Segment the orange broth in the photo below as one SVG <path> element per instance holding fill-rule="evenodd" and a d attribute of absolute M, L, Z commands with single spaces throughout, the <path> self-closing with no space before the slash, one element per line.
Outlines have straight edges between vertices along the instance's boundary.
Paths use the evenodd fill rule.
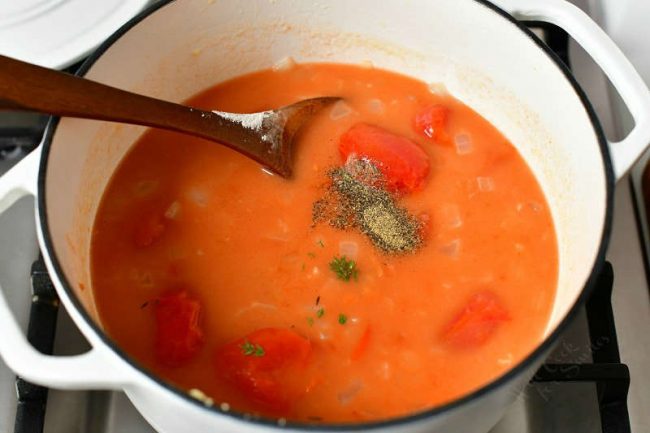
<path fill-rule="evenodd" d="M 334 64 L 304 64 L 280 71 L 267 70 L 242 76 L 218 85 L 187 101 L 191 106 L 234 112 L 253 112 L 285 105 L 308 97 L 335 95 L 344 97 L 347 105 L 328 107 L 302 130 L 297 146 L 294 178 L 288 181 L 263 171 L 258 164 L 224 147 L 199 139 L 160 130 L 149 130 L 125 157 L 106 189 L 94 225 L 92 248 L 92 285 L 102 325 L 113 340 L 149 370 L 185 390 L 199 389 L 218 406 L 225 401 L 232 410 L 310 422 L 354 422 L 408 415 L 456 399 L 490 382 L 520 361 L 540 343 L 552 309 L 557 282 L 558 254 L 552 218 L 539 184 L 512 144 L 486 120 L 451 96 L 433 93 L 421 81 L 382 70 Z M 360 230 L 339 230 L 325 223 L 312 224 L 312 205 L 323 195 L 328 171 L 343 164 L 337 145 L 342 134 L 361 121 L 414 141 L 429 157 L 430 170 L 421 189 L 397 197 L 398 205 L 426 220 L 424 244 L 413 253 L 391 254 L 378 250 Z M 413 120 L 423 108 L 438 103 L 447 109 L 444 144 L 415 129 Z M 328 264 L 340 253 L 340 243 L 356 244 L 357 279 L 339 280 Z M 253 332 L 268 327 L 295 336 L 277 344 L 255 339 Z M 163 299 L 174 292 L 191 301 L 179 310 Z M 170 332 L 188 352 L 177 353 L 178 345 L 158 347 Z M 262 371 L 271 380 L 264 390 L 249 375 Z M 240 361 L 253 370 L 223 373 Z M 161 363 L 166 353 L 176 357 Z"/>

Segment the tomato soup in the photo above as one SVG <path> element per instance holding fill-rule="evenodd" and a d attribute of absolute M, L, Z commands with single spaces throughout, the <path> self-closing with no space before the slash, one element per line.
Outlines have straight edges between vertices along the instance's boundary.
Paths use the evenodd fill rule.
<path fill-rule="evenodd" d="M 294 177 L 287 181 L 228 148 L 195 138 L 165 131 L 149 130 L 123 160 L 106 189 L 94 225 L 92 245 L 92 285 L 102 326 L 113 340 L 143 366 L 207 404 L 252 415 L 315 423 L 350 422 L 385 419 L 417 413 L 468 394 L 512 368 L 540 343 L 551 313 L 557 284 L 558 254 L 551 214 L 539 184 L 512 144 L 485 119 L 457 100 L 414 79 L 378 69 L 332 64 L 307 64 L 249 74 L 218 85 L 188 101 L 191 106 L 233 112 L 254 112 L 278 107 L 311 97 L 335 95 L 344 98 L 317 114 L 297 137 Z"/>

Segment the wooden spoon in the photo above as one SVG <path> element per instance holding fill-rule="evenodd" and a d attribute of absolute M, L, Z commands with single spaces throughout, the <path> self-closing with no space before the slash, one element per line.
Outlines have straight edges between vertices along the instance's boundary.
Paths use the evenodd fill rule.
<path fill-rule="evenodd" d="M 259 162 L 285 178 L 292 177 L 292 146 L 294 137 L 304 123 L 325 106 L 342 98 L 335 97 L 322 97 L 304 100 L 278 109 L 250 114 L 240 114 L 201 110 L 129 92 L 65 73 L 41 67 L 6 57 L 0 55 L 0 109 L 43 112 L 54 115 L 112 121 L 155 127 L 186 133 L 221 143 Z"/>

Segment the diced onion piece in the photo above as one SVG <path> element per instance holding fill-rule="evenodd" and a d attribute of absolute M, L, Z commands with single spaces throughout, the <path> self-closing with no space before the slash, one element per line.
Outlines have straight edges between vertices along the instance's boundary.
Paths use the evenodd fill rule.
<path fill-rule="evenodd" d="M 439 251 L 443 254 L 453 258 L 458 257 L 461 248 L 461 244 L 462 244 L 460 239 L 456 239 L 444 245 L 439 248 Z"/>
<path fill-rule="evenodd" d="M 449 228 L 455 229 L 461 227 L 463 223 L 460 212 L 459 206 L 455 204 L 448 204 L 443 207 L 442 212 L 442 216 L 444 224 Z"/>
<path fill-rule="evenodd" d="M 457 155 L 465 155 L 471 153 L 473 149 L 471 137 L 465 133 L 459 133 L 454 138 L 454 143 L 456 150 Z"/>
<path fill-rule="evenodd" d="M 358 243 L 351 241 L 341 241 L 339 244 L 339 255 L 344 256 L 349 259 L 356 260 L 358 255 Z"/>
<path fill-rule="evenodd" d="M 180 213 L 181 205 L 179 201 L 173 201 L 170 205 L 166 210 L 164 214 L 165 218 L 172 220 L 176 219 Z"/>
<path fill-rule="evenodd" d="M 384 112 L 385 107 L 384 102 L 379 99 L 375 98 L 368 100 L 368 109 L 373 113 L 379 114 Z"/>
<path fill-rule="evenodd" d="M 292 69 L 296 64 L 295 60 L 291 57 L 289 56 L 281 59 L 273 65 L 272 69 L 277 72 L 286 71 Z"/>
<path fill-rule="evenodd" d="M 344 118 L 350 115 L 352 112 L 351 108 L 345 101 L 341 100 L 335 103 L 332 108 L 329 115 L 330 119 L 336 121 Z"/>
<path fill-rule="evenodd" d="M 341 405 L 346 405 L 350 403 L 364 387 L 363 381 L 357 379 L 352 382 L 348 388 L 342 391 L 337 394 L 337 399 Z"/>
<path fill-rule="evenodd" d="M 203 190 L 195 187 L 196 188 L 191 188 L 188 192 L 188 196 L 190 200 L 196 204 L 201 207 L 206 207 L 208 203 L 208 197 L 207 193 Z"/>
<path fill-rule="evenodd" d="M 238 317 L 246 313 L 253 311 L 257 311 L 261 310 L 269 312 L 277 311 L 278 307 L 276 305 L 257 302 L 252 302 L 251 304 L 241 309 L 234 314 L 234 317 Z"/>
<path fill-rule="evenodd" d="M 477 177 L 477 181 L 478 187 L 481 192 L 489 192 L 494 191 L 495 187 L 494 180 L 490 177 Z"/>
<path fill-rule="evenodd" d="M 443 83 L 437 82 L 433 82 L 428 85 L 428 88 L 431 93 L 438 95 L 444 95 L 448 94 L 448 91 L 446 87 Z"/>

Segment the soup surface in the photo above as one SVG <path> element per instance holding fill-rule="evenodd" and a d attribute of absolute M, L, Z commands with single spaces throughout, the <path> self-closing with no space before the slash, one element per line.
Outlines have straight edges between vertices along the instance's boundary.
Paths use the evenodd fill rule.
<path fill-rule="evenodd" d="M 92 247 L 93 290 L 103 327 L 112 338 L 146 368 L 208 403 L 230 410 L 310 422 L 349 422 L 384 419 L 421 411 L 465 395 L 499 376 L 532 351 L 543 337 L 555 295 L 558 268 L 557 249 L 552 219 L 540 186 L 512 144 L 482 117 L 449 95 L 433 91 L 423 82 L 382 70 L 334 64 L 307 64 L 253 73 L 218 85 L 187 102 L 198 107 L 234 112 L 253 112 L 278 107 L 312 96 L 337 95 L 346 99 L 323 110 L 302 130 L 297 143 L 294 178 L 286 181 L 229 149 L 199 139 L 159 130 L 148 131 L 125 157 L 106 190 L 96 218 Z"/>

